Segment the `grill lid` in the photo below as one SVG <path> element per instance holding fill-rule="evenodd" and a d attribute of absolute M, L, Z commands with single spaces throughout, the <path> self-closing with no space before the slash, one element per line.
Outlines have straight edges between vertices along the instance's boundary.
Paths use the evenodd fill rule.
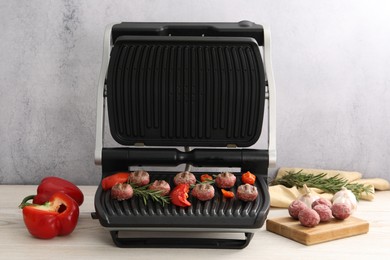
<path fill-rule="evenodd" d="M 152 146 L 215 146 L 222 147 L 230 145 L 245 147 L 255 144 L 261 133 L 264 112 L 265 84 L 264 70 L 258 43 L 252 38 L 230 37 L 148 36 L 118 36 L 112 50 L 107 76 L 107 102 L 111 134 L 118 143 L 124 145 L 133 145 L 139 143 Z"/>

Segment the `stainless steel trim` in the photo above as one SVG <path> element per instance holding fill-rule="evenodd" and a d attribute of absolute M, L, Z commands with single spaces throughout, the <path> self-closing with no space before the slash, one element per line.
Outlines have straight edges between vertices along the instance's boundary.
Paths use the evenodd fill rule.
<path fill-rule="evenodd" d="M 96 126 L 96 131 L 95 154 L 95 165 L 101 165 L 102 157 L 102 152 L 104 141 L 104 128 L 105 106 L 105 99 L 104 95 L 105 87 L 105 83 L 109 61 L 112 44 L 112 39 L 111 34 L 114 23 L 106 26 L 104 35 L 103 44 L 103 53 L 101 69 L 98 84 L 97 103 Z"/>
<path fill-rule="evenodd" d="M 276 160 L 277 156 L 276 147 L 276 98 L 275 96 L 276 94 L 274 78 L 272 69 L 271 54 L 271 39 L 270 32 L 268 28 L 264 27 L 264 46 L 263 44 L 264 57 L 266 80 L 268 83 L 268 89 L 267 87 L 268 94 L 267 99 L 268 97 L 268 136 L 269 164 L 269 168 L 273 168 L 276 167 Z"/>

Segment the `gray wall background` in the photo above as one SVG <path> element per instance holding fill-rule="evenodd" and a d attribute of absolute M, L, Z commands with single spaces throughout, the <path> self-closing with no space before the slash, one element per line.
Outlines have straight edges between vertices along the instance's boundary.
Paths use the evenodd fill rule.
<path fill-rule="evenodd" d="M 81 184 L 98 184 L 100 176 L 100 168 L 94 165 L 96 90 L 102 55 L 103 32 L 106 24 L 120 21 L 225 22 L 236 22 L 242 20 L 250 20 L 269 26 L 272 34 L 273 66 L 277 91 L 277 133 L 278 167 L 303 167 L 360 171 L 367 177 L 381 177 L 390 180 L 390 140 L 389 136 L 390 122 L 390 3 L 385 0 L 339 0 L 317 1 L 306 0 L 254 1 L 212 1 L 154 0 L 138 1 L 128 0 L 46 1 L 0 1 L 0 81 L 0 183 L 5 184 L 36 184 L 46 175 L 56 175 Z"/>

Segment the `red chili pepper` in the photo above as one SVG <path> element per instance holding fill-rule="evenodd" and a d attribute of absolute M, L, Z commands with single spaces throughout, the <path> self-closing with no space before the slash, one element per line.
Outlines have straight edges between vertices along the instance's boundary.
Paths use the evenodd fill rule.
<path fill-rule="evenodd" d="M 48 201 L 53 194 L 57 192 L 62 192 L 68 195 L 76 201 L 80 206 L 84 200 L 84 196 L 81 190 L 74 184 L 64 179 L 58 177 L 50 176 L 43 179 L 42 180 L 37 189 L 37 195 L 32 195 L 25 198 L 33 198 L 33 204 L 43 204 Z"/>
<path fill-rule="evenodd" d="M 121 183 L 126 183 L 128 180 L 130 173 L 124 172 L 118 172 L 118 173 L 108 176 L 102 179 L 101 186 L 102 184 L 102 189 L 105 190 L 111 189 L 114 185 Z"/>
<path fill-rule="evenodd" d="M 79 215 L 79 207 L 76 201 L 66 194 L 62 192 L 58 192 L 53 194 L 49 201 L 42 205 L 32 204 L 28 204 L 24 200 L 21 205 L 23 209 L 23 214 L 24 222 L 29 232 L 35 237 L 43 239 L 49 239 L 58 236 L 64 236 L 73 232 L 77 224 Z"/>
<path fill-rule="evenodd" d="M 206 182 L 214 180 L 212 179 L 214 178 L 210 175 L 208 174 L 204 174 L 200 176 L 201 183 L 202 182 Z"/>
<path fill-rule="evenodd" d="M 234 197 L 235 196 L 233 192 L 232 191 L 228 191 L 224 189 L 221 189 L 221 191 L 224 197 L 229 199 Z"/>
<path fill-rule="evenodd" d="M 254 185 L 253 184 L 255 183 L 256 177 L 255 175 L 248 171 L 247 172 L 243 174 L 241 179 L 243 183 L 248 184 Z"/>
<path fill-rule="evenodd" d="M 191 206 L 191 203 L 187 200 L 188 196 L 189 188 L 189 184 L 179 184 L 171 191 L 170 195 L 171 201 L 174 205 L 182 207 L 186 207 Z"/>

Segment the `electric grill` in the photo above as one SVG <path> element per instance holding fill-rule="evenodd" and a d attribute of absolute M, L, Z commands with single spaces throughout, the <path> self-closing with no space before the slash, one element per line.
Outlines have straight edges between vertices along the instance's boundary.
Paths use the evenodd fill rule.
<path fill-rule="evenodd" d="M 102 167 L 102 178 L 120 171 L 129 171 L 135 167 L 152 167 L 149 173 L 152 180 L 165 180 L 174 188 L 173 178 L 179 171 L 171 168 L 185 166 L 186 171 L 195 166 L 193 172 L 197 177 L 214 169 L 227 168 L 237 176 L 236 184 L 231 190 L 235 192 L 241 181 L 241 175 L 248 170 L 257 176 L 255 185 L 260 193 L 254 202 L 245 202 L 235 198 L 226 200 L 217 187 L 214 199 L 203 202 L 189 196 L 192 206 L 183 208 L 170 204 L 163 206 L 150 200 L 145 202 L 136 197 L 123 201 L 110 199 L 110 191 L 103 191 L 100 184 L 96 192 L 93 217 L 99 219 L 101 225 L 109 231 L 115 244 L 120 247 L 188 247 L 211 248 L 243 248 L 247 246 L 256 230 L 262 226 L 267 216 L 270 202 L 267 182 L 268 168 L 274 166 L 276 158 L 275 133 L 275 93 L 271 67 L 269 35 L 263 26 L 247 21 L 235 23 L 141 23 L 125 22 L 107 26 L 104 37 L 103 58 L 98 88 L 95 163 Z M 259 142 L 263 121 L 267 121 L 268 131 L 267 147 L 263 149 L 252 148 Z M 106 128 L 104 122 L 107 117 L 113 145 L 106 147 L 104 143 Z"/>

